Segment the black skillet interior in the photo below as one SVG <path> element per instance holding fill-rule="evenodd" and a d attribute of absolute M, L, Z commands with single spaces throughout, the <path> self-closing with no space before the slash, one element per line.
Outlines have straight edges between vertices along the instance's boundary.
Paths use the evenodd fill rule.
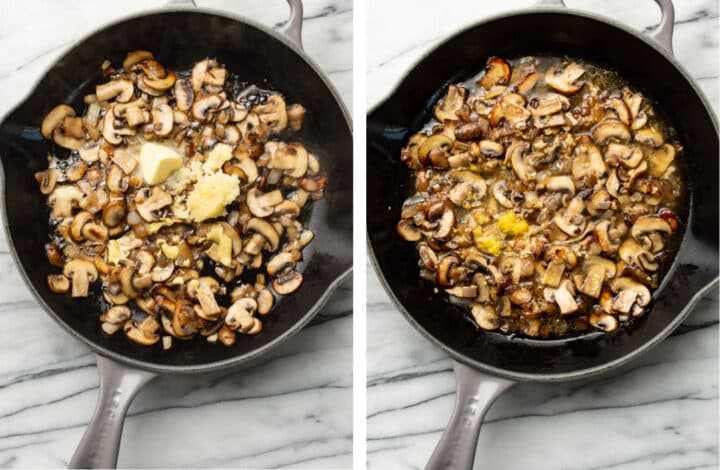
<path fill-rule="evenodd" d="M 92 35 L 61 58 L 40 82 L 32 94 L 12 112 L 0 126 L 0 150 L 5 176 L 4 200 L 9 232 L 23 272 L 39 297 L 58 320 L 101 351 L 105 348 L 132 361 L 142 361 L 155 367 L 171 366 L 193 367 L 248 355 L 294 330 L 317 311 L 314 307 L 326 294 L 330 285 L 352 266 L 352 138 L 348 120 L 332 91 L 313 67 L 284 43 L 261 29 L 223 16 L 202 12 L 163 12 L 133 18 L 110 26 Z M 136 49 L 150 49 L 161 63 L 175 70 L 183 70 L 205 57 L 215 57 L 243 80 L 260 85 L 266 79 L 286 96 L 288 103 L 301 102 L 308 110 L 302 131 L 292 137 L 315 152 L 328 175 L 327 197 L 315 204 L 309 224 L 317 238 L 304 252 L 304 284 L 296 293 L 281 299 L 272 312 L 263 318 L 264 330 L 257 336 L 243 337 L 231 348 L 209 344 L 202 338 L 187 342 L 177 341 L 171 350 L 164 352 L 160 346 L 148 348 L 131 344 L 121 333 L 110 337 L 101 332 L 97 317 L 100 306 L 92 300 L 77 300 L 48 292 L 46 276 L 57 271 L 46 262 L 43 245 L 47 242 L 47 208 L 32 174 L 45 168 L 50 144 L 41 138 L 37 127 L 45 114 L 58 103 L 67 102 L 80 111 L 84 94 L 93 92 L 95 84 L 102 81 L 98 67 L 106 57 L 117 66 L 128 52 Z"/>
<path fill-rule="evenodd" d="M 684 308 L 693 295 L 718 276 L 718 133 L 708 109 L 686 78 L 659 52 L 627 31 L 588 17 L 565 13 L 533 12 L 495 19 L 465 30 L 439 46 L 413 68 L 391 96 L 368 116 L 367 185 L 367 219 L 369 240 L 381 276 L 401 307 L 419 328 L 460 360 L 497 374 L 518 378 L 556 379 L 574 372 L 593 370 L 623 358 L 660 338 L 684 318 Z M 418 279 L 417 258 L 413 245 L 398 239 L 395 229 L 403 199 L 407 196 L 408 169 L 399 160 L 400 149 L 409 134 L 418 131 L 431 115 L 433 103 L 444 94 L 448 84 L 477 74 L 489 56 L 513 57 L 540 53 L 580 57 L 615 70 L 656 101 L 674 125 L 683 141 L 691 194 L 688 204 L 691 219 L 676 260 L 654 302 L 653 310 L 631 326 L 610 334 L 592 334 L 566 341 L 544 341 L 509 338 L 499 333 L 477 332 L 465 319 L 457 307 L 451 306 Z"/>

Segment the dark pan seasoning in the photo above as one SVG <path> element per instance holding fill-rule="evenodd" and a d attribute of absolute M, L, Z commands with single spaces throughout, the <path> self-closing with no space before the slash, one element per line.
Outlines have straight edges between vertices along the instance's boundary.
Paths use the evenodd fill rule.
<path fill-rule="evenodd" d="M 434 118 L 407 141 L 400 158 L 412 171 L 411 194 L 404 203 L 396 231 L 404 240 L 416 243 L 420 277 L 444 292 L 450 302 L 466 307 L 472 321 L 482 329 L 539 338 L 559 338 L 594 331 L 612 332 L 649 311 L 653 290 L 657 289 L 675 254 L 683 229 L 680 217 L 685 188 L 678 163 L 684 150 L 675 132 L 646 97 L 615 72 L 571 57 L 528 56 L 510 60 L 491 56 L 482 72 L 466 81 L 450 85 L 434 108 Z"/>

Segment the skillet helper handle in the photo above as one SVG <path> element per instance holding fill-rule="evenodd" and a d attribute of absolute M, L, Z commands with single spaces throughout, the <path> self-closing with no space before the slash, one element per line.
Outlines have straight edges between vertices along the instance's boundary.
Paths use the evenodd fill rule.
<path fill-rule="evenodd" d="M 133 399 L 142 386 L 157 376 L 156 373 L 131 368 L 101 356 L 97 355 L 96 359 L 100 380 L 100 384 L 98 402 L 93 416 L 69 464 L 69 468 L 116 468 L 119 448 L 125 416 Z"/>
<path fill-rule="evenodd" d="M 457 386 L 455 407 L 447 428 L 440 440 L 427 465 L 425 470 L 468 470 L 472 469 L 480 428 L 484 417 L 489 408 L 499 395 L 515 383 L 509 380 L 488 375 L 454 360 L 452 362 Z"/>
<path fill-rule="evenodd" d="M 672 42 L 674 26 L 674 6 L 671 0 L 654 0 L 659 5 L 661 12 L 661 19 L 659 24 L 654 31 L 647 34 L 651 37 L 670 53 L 673 54 Z M 564 0 L 536 0 L 535 7 L 555 7 L 562 8 L 566 7 Z"/>
<path fill-rule="evenodd" d="M 287 0 L 290 10 L 289 18 L 285 24 L 278 28 L 278 31 L 286 36 L 301 49 L 303 49 L 302 38 L 303 12 L 303 7 L 302 0 Z"/>

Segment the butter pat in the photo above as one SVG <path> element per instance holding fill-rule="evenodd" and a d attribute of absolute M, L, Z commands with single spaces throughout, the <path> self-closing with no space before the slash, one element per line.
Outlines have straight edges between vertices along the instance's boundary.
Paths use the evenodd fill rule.
<path fill-rule="evenodd" d="M 235 200 L 240 193 L 240 181 L 238 177 L 234 175 L 229 175 L 222 173 L 216 173 L 209 175 L 200 177 L 194 187 L 187 200 L 187 205 L 191 219 L 198 222 L 217 217 L 223 214 L 226 206 Z"/>
<path fill-rule="evenodd" d="M 173 172 L 183 166 L 183 158 L 176 150 L 168 146 L 150 142 L 142 143 L 140 154 L 140 165 L 143 178 L 146 184 L 151 185 L 156 185 L 161 183 L 167 179 Z"/>

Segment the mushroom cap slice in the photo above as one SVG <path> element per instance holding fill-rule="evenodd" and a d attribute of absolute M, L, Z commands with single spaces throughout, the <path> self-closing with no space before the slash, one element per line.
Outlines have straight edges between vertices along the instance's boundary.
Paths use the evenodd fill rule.
<path fill-rule="evenodd" d="M 500 57 L 492 56 L 494 57 L 489 58 L 485 66 L 485 73 L 481 79 L 476 83 L 480 86 L 487 90 L 496 85 L 508 85 L 512 73 L 510 64 Z"/>
<path fill-rule="evenodd" d="M 303 281 L 303 277 L 302 273 L 295 271 L 290 271 L 286 274 L 284 274 L 274 279 L 272 283 L 273 290 L 280 295 L 287 295 L 293 292 L 299 288 Z"/>
<path fill-rule="evenodd" d="M 64 104 L 60 104 L 52 109 L 44 118 L 41 124 L 41 133 L 45 138 L 49 140 L 53 138 L 53 133 L 57 128 L 61 126 L 66 117 L 74 117 L 76 114 L 74 109 L 68 105 Z"/>
<path fill-rule="evenodd" d="M 491 331 L 499 328 L 500 324 L 500 318 L 492 307 L 486 304 L 473 303 L 471 307 L 471 313 L 473 318 L 480 328 Z"/>
<path fill-rule="evenodd" d="M 636 239 L 640 238 L 644 235 L 651 232 L 661 232 L 667 234 L 672 234 L 672 227 L 666 220 L 658 216 L 642 216 L 636 220 L 631 229 L 631 236 Z"/>
<path fill-rule="evenodd" d="M 634 141 L 656 148 L 660 147 L 664 143 L 664 139 L 662 135 L 659 131 L 654 128 L 646 127 L 636 131 L 634 135 Z"/>
<path fill-rule="evenodd" d="M 132 81 L 126 78 L 118 78 L 106 83 L 98 85 L 96 87 L 95 93 L 97 97 L 98 101 L 107 101 L 114 98 L 119 102 L 123 103 L 128 101 L 135 96 L 134 93 L 134 86 Z"/>
<path fill-rule="evenodd" d="M 448 120 L 458 120 L 459 118 L 456 113 L 463 105 L 467 96 L 467 90 L 460 86 L 454 85 L 450 85 L 444 98 L 439 101 L 434 110 L 435 117 L 442 123 Z"/>
<path fill-rule="evenodd" d="M 249 220 L 246 227 L 248 231 L 257 233 L 263 237 L 269 243 L 271 252 L 276 251 L 279 245 L 280 240 L 279 235 L 273 225 L 263 219 L 254 217 Z"/>
<path fill-rule="evenodd" d="M 72 280 L 72 297 L 87 297 L 89 294 L 89 285 L 98 279 L 98 272 L 96 267 L 93 262 L 78 258 L 68 262 L 64 267 L 63 272 L 64 275 Z"/>
<path fill-rule="evenodd" d="M 592 137 L 596 144 L 600 145 L 604 145 L 613 140 L 623 143 L 629 142 L 631 138 L 631 134 L 627 125 L 617 119 L 611 118 L 605 118 L 595 125 L 592 130 Z"/>
<path fill-rule="evenodd" d="M 658 148 L 645 148 L 645 155 L 648 165 L 648 172 L 651 176 L 658 177 L 662 176 L 670 165 L 675 160 L 676 151 L 673 145 L 665 143 Z"/>
<path fill-rule="evenodd" d="M 560 71 L 554 66 L 549 68 L 545 75 L 545 83 L 551 88 L 561 93 L 568 95 L 577 93 L 581 89 L 585 82 L 576 82 L 585 72 L 585 69 L 575 62 L 571 62 L 564 69 Z"/>

